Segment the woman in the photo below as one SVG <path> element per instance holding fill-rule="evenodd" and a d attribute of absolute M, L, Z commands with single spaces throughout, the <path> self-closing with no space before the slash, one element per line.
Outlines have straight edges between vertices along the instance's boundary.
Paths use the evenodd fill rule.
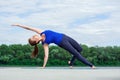
<path fill-rule="evenodd" d="M 30 38 L 28 39 L 30 40 L 28 40 L 31 45 L 36 47 L 34 47 L 34 50 L 32 54 L 32 57 L 36 57 L 38 53 L 38 49 L 37 45 L 41 40 L 44 50 L 44 55 L 45 53 L 44 58 L 43 68 L 45 68 L 46 64 L 48 60 L 49 52 L 49 47 L 48 47 L 50 43 L 54 43 L 64 49 L 70 52 L 73 56 L 71 60 L 70 62 L 69 60 L 69 64 L 72 68 L 74 62 L 76 58 L 81 61 L 85 64 L 89 66 L 94 69 L 95 67 L 92 63 L 88 62 L 80 53 L 82 50 L 81 46 L 73 39 L 66 35 L 61 33 L 55 32 L 50 30 L 46 30 L 44 31 L 40 29 L 33 28 L 28 26 L 18 24 L 15 24 L 11 26 L 16 26 L 29 30 L 36 32 L 38 35 L 35 35 Z"/>

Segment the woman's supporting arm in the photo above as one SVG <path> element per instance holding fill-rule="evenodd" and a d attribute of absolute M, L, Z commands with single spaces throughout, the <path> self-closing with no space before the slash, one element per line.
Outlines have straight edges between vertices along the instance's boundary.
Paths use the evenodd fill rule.
<path fill-rule="evenodd" d="M 11 26 L 16 26 L 29 30 L 33 31 L 39 34 L 43 32 L 41 29 L 39 29 L 27 26 L 19 24 L 14 24 Z"/>
<path fill-rule="evenodd" d="M 44 59 L 43 67 L 44 69 L 46 65 L 48 60 L 49 53 L 49 49 L 48 44 L 45 44 L 43 45 L 44 49 L 44 54 L 45 52 Z"/>

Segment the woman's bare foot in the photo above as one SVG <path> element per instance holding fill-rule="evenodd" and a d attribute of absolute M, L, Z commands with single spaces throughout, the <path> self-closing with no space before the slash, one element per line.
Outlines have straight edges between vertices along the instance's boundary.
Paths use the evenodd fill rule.
<path fill-rule="evenodd" d="M 73 69 L 73 66 L 68 67 L 71 69 Z"/>
<path fill-rule="evenodd" d="M 68 61 L 68 63 L 70 66 L 69 65 L 70 69 L 73 69 L 73 66 L 70 65 L 71 61 Z"/>
<path fill-rule="evenodd" d="M 94 66 L 90 67 L 93 69 L 96 69 L 96 67 Z"/>

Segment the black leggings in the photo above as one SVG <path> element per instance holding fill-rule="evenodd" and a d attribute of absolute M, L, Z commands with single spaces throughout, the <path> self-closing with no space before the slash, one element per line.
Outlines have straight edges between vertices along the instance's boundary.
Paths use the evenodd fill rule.
<path fill-rule="evenodd" d="M 81 61 L 85 64 L 91 67 L 93 66 L 93 64 L 87 61 L 80 53 L 82 50 L 81 46 L 74 40 L 71 38 L 65 35 L 64 34 L 61 42 L 59 45 L 60 47 L 70 52 L 73 56 L 70 63 L 70 66 L 72 66 L 76 58 Z"/>

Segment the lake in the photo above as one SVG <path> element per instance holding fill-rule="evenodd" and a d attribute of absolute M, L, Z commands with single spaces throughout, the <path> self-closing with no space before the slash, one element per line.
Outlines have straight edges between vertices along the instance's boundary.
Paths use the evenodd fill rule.
<path fill-rule="evenodd" d="M 92 69 L 88 67 L 75 67 L 72 69 L 71 69 L 68 67 L 46 67 L 45 69 L 41 69 L 41 67 L 0 67 L 0 80 L 120 80 L 120 67 L 97 67 L 96 69 Z"/>

